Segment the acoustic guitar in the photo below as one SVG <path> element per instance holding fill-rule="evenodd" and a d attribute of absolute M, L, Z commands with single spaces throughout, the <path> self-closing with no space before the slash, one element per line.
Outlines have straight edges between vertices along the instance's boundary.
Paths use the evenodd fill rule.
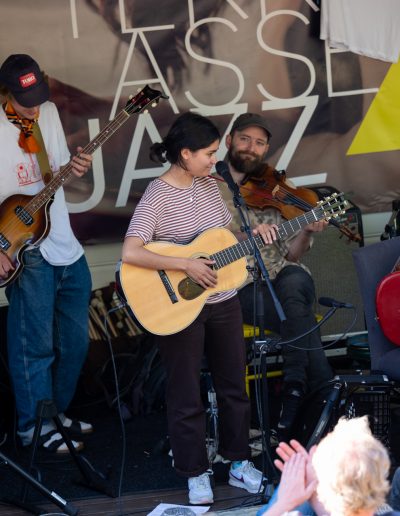
<path fill-rule="evenodd" d="M 0 288 L 12 282 L 20 273 L 23 267 L 22 256 L 28 245 L 37 244 L 46 237 L 50 229 L 49 209 L 53 201 L 55 192 L 72 177 L 72 163 L 70 162 L 37 194 L 33 196 L 17 194 L 9 197 L 0 205 L 0 251 L 7 256 L 14 268 L 6 279 L 0 279 Z M 112 121 L 107 124 L 104 128 L 81 152 L 91 154 L 111 137 L 129 118 L 134 113 L 140 113 L 151 104 L 155 106 L 161 97 L 168 98 L 159 91 L 146 86 L 127 102 L 125 108 L 120 111 Z"/>
<path fill-rule="evenodd" d="M 385 336 L 394 344 L 400 346 L 400 258 L 398 259 L 392 272 L 385 276 L 378 285 L 376 293 L 376 311 L 378 320 Z"/>
<path fill-rule="evenodd" d="M 214 268 L 218 272 L 217 285 L 209 289 L 204 289 L 181 271 L 169 270 L 153 270 L 122 262 L 118 265 L 116 277 L 117 288 L 120 294 L 127 302 L 139 324 L 148 332 L 159 335 L 168 335 L 181 331 L 192 323 L 200 312 L 210 295 L 227 290 L 238 288 L 245 282 L 248 273 L 246 256 L 253 254 L 252 240 L 248 239 L 238 242 L 234 234 L 225 228 L 213 228 L 203 232 L 190 243 L 186 245 L 173 244 L 165 241 L 150 242 L 145 248 L 160 255 L 190 258 L 205 258 L 215 261 Z M 340 216 L 348 207 L 348 202 L 343 199 L 343 194 L 334 194 L 320 201 L 314 209 L 298 217 L 285 222 L 278 226 L 278 238 L 289 236 L 310 223 L 320 220 Z M 258 234 L 253 240 L 260 249 L 266 245 Z"/>

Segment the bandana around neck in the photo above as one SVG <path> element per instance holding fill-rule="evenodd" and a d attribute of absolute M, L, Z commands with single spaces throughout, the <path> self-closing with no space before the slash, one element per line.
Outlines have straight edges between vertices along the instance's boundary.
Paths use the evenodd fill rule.
<path fill-rule="evenodd" d="M 37 153 L 40 151 L 40 147 L 34 135 L 32 134 L 34 126 L 37 122 L 36 118 L 33 120 L 25 118 L 21 118 L 16 112 L 12 104 L 9 101 L 2 105 L 8 120 L 13 124 L 19 127 L 20 131 L 19 139 L 18 144 L 25 152 L 30 153 Z"/>

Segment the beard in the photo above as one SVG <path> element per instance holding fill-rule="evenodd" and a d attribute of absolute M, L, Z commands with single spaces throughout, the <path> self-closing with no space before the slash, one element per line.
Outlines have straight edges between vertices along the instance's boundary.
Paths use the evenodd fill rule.
<path fill-rule="evenodd" d="M 233 168 L 238 172 L 245 174 L 251 177 L 262 177 L 265 169 L 266 165 L 264 161 L 264 156 L 260 157 L 256 155 L 246 152 L 247 153 L 235 151 L 231 146 L 228 150 L 228 159 Z M 252 159 L 248 157 L 249 153 L 252 157 Z"/>

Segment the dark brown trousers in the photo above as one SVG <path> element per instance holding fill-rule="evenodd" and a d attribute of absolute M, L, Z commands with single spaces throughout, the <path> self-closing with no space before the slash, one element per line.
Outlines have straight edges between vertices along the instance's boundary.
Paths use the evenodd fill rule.
<path fill-rule="evenodd" d="M 205 305 L 200 314 L 192 324 L 181 332 L 168 336 L 156 337 L 162 359 L 167 372 L 167 411 L 170 442 L 173 454 L 176 471 L 183 476 L 190 477 L 197 476 L 205 472 L 209 466 L 206 447 L 206 415 L 201 393 L 200 377 L 203 359 L 205 355 L 217 396 L 219 431 L 219 453 L 225 458 L 231 460 L 244 460 L 249 457 L 248 438 L 250 415 L 250 404 L 245 389 L 245 377 L 246 355 L 242 323 L 242 315 L 238 295 L 233 298 L 216 304 Z"/>

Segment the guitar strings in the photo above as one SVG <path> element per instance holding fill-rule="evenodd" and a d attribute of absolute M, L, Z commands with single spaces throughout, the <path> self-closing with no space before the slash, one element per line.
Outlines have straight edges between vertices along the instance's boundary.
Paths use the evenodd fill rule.
<path fill-rule="evenodd" d="M 67 182 L 71 176 L 72 168 L 71 160 L 47 185 L 24 206 L 22 207 L 25 212 L 31 215 L 37 212 L 58 189 L 62 184 Z M 108 123 L 102 131 L 90 142 L 84 147 L 81 153 L 87 153 L 92 154 L 96 149 L 104 144 L 115 132 L 119 128 L 126 122 L 132 113 L 132 107 L 136 107 L 134 102 L 138 96 L 142 96 L 142 90 L 135 98 L 130 101 L 130 105 L 120 111 L 114 119 Z M 3 226 L 4 234 L 8 231 L 14 231 L 22 221 L 18 217 L 10 221 Z M 152 99 L 146 99 L 148 102 L 143 106 L 138 108 L 140 111 L 152 102 L 158 100 L 156 98 Z M 3 235 L 7 238 L 5 234 Z"/>

